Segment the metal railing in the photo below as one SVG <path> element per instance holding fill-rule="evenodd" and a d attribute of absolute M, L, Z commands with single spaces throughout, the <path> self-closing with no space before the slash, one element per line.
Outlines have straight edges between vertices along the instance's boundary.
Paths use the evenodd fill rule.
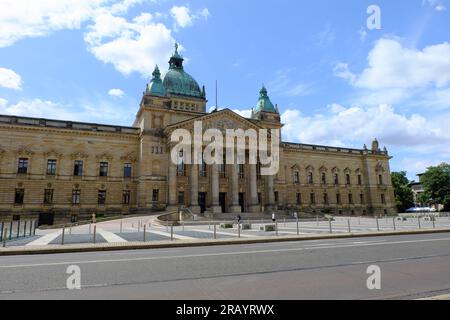
<path fill-rule="evenodd" d="M 6 221 L 0 222 L 0 241 L 4 243 L 11 240 L 22 238 L 30 237 L 35 235 L 35 231 L 37 227 L 37 220 L 19 220 L 15 221 Z"/>

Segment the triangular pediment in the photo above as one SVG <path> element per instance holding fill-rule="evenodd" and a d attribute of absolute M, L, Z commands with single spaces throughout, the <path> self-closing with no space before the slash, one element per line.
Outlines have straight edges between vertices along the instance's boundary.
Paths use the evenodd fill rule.
<path fill-rule="evenodd" d="M 165 131 L 169 133 L 177 129 L 185 129 L 191 131 L 193 130 L 195 122 L 201 122 L 203 131 L 210 129 L 218 129 L 224 132 L 228 129 L 235 129 L 233 130 L 241 129 L 246 130 L 251 129 L 258 130 L 262 128 L 254 123 L 234 112 L 228 109 L 226 109 L 219 111 L 215 112 L 202 116 L 191 119 L 168 126 Z"/>

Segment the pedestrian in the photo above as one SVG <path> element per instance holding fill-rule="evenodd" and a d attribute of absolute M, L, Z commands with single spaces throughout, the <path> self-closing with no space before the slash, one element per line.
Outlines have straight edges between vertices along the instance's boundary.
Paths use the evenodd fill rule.
<path fill-rule="evenodd" d="M 273 211 L 272 216 L 272 221 L 275 222 L 276 220 L 275 214 Z"/>

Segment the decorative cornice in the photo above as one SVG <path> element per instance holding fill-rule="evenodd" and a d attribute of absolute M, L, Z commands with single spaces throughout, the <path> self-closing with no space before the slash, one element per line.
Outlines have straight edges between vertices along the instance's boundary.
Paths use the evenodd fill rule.
<path fill-rule="evenodd" d="M 105 153 L 99 155 L 98 156 L 97 154 L 96 159 L 100 160 L 105 159 L 109 161 L 113 160 L 114 157 L 112 155 Z"/>
<path fill-rule="evenodd" d="M 47 152 L 46 153 L 45 151 L 44 156 L 48 158 L 49 157 L 61 158 L 63 155 L 64 154 L 58 153 L 54 150 L 52 150 Z"/>
<path fill-rule="evenodd" d="M 35 153 L 28 148 L 29 147 L 24 146 L 18 149 L 20 150 L 17 151 L 17 155 L 24 156 L 30 156 L 34 154 Z"/>
<path fill-rule="evenodd" d="M 71 154 L 71 158 L 72 160 L 81 159 L 86 159 L 90 156 L 88 155 L 80 152 L 76 152 Z"/>

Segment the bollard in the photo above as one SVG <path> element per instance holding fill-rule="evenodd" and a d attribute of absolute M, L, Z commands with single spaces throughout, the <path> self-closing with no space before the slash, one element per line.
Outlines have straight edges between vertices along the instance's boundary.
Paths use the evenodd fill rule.
<path fill-rule="evenodd" d="M 239 221 L 237 226 L 238 228 L 238 238 L 242 237 L 241 236 L 241 230 L 240 223 Z"/>
<path fill-rule="evenodd" d="M 146 242 L 146 224 L 144 224 L 143 231 L 143 242 Z"/>
<path fill-rule="evenodd" d="M 348 232 L 351 233 L 351 228 L 350 219 L 348 219 Z"/>
<path fill-rule="evenodd" d="M 217 235 L 216 231 L 217 227 L 215 222 L 214 225 L 214 239 L 217 239 Z"/>
<path fill-rule="evenodd" d="M 329 221 L 329 230 L 330 234 L 334 233 L 332 231 L 332 222 L 330 218 Z"/>
<path fill-rule="evenodd" d="M 171 225 L 171 241 L 175 240 L 174 239 L 173 229 L 173 225 Z"/>
<path fill-rule="evenodd" d="M 376 219 L 377 231 L 380 231 L 379 222 L 378 217 L 376 217 Z"/>
<path fill-rule="evenodd" d="M 185 231 L 185 223 L 186 222 L 182 221 L 182 231 Z"/>
<path fill-rule="evenodd" d="M 4 235 L 4 222 L 2 222 L 1 225 L 0 239 L 2 242 Z"/>
<path fill-rule="evenodd" d="M 418 217 L 418 224 L 420 230 L 421 228 L 421 226 L 420 217 Z"/>
<path fill-rule="evenodd" d="M 316 221 L 318 227 L 319 225 L 319 218 L 320 217 L 316 216 Z"/>
<path fill-rule="evenodd" d="M 29 236 L 33 235 L 32 234 L 32 231 L 33 221 L 30 221 L 30 223 Z"/>
<path fill-rule="evenodd" d="M 433 229 L 435 229 L 435 218 L 432 218 L 432 221 Z"/>
<path fill-rule="evenodd" d="M 89 224 L 89 236 L 91 233 L 91 224 Z"/>
<path fill-rule="evenodd" d="M 65 238 L 64 240 L 65 236 L 65 226 L 63 226 L 62 230 L 61 241 L 61 245 L 64 245 L 64 242 Z"/>
<path fill-rule="evenodd" d="M 19 238 L 20 234 L 20 226 L 21 222 L 19 219 L 17 226 L 17 231 L 16 238 Z"/>
<path fill-rule="evenodd" d="M 7 231 L 9 230 L 6 228 L 4 229 L 3 238 L 3 247 L 6 247 Z"/>
<path fill-rule="evenodd" d="M 34 236 L 37 228 L 36 219 L 33 223 L 34 227 L 33 228 L 33 234 Z"/>
<path fill-rule="evenodd" d="M 121 219 L 120 224 L 120 234 L 122 234 L 123 226 L 123 222 Z"/>
<path fill-rule="evenodd" d="M 211 222 L 209 219 L 208 224 L 208 230 L 211 230 Z"/>
<path fill-rule="evenodd" d="M 396 231 L 396 229 L 395 216 L 393 219 L 393 223 L 394 231 Z"/>
<path fill-rule="evenodd" d="M 139 234 L 140 230 L 140 221 L 138 221 L 138 230 L 137 230 Z"/>
<path fill-rule="evenodd" d="M 27 222 L 26 220 L 24 224 L 23 237 L 26 237 L 26 232 Z"/>
<path fill-rule="evenodd" d="M 96 225 L 94 225 L 93 236 L 93 242 L 95 245 L 96 241 Z"/>
<path fill-rule="evenodd" d="M 13 221 L 10 222 L 9 235 L 9 240 L 13 239 L 12 238 L 13 223 Z"/>
<path fill-rule="evenodd" d="M 297 235 L 301 234 L 299 232 L 299 220 L 297 216 L 296 221 L 296 223 Z"/>
<path fill-rule="evenodd" d="M 278 223 L 276 220 L 275 225 L 276 236 L 278 236 Z"/>

